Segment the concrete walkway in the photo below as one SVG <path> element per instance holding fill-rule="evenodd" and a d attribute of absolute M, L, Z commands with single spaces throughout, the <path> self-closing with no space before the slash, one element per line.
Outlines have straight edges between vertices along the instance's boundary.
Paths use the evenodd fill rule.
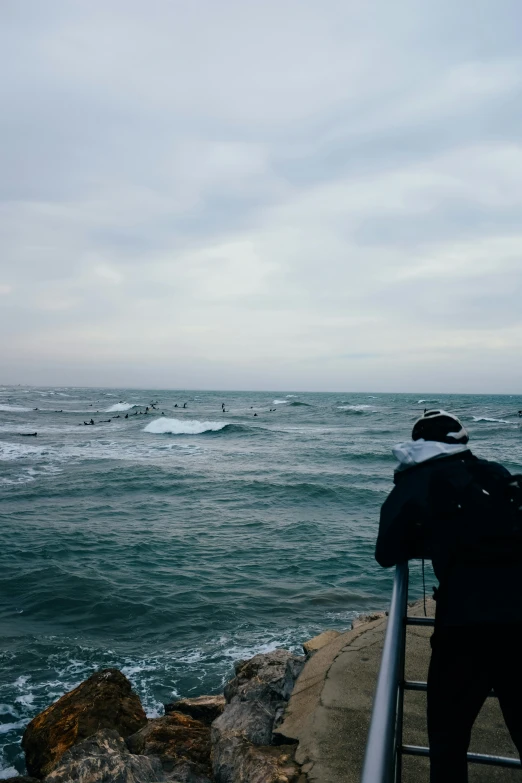
<path fill-rule="evenodd" d="M 355 626 L 352 631 L 344 633 L 317 650 L 307 662 L 294 688 L 279 734 L 298 742 L 296 760 L 302 765 L 310 783 L 359 783 L 371 711 L 372 700 L 381 656 L 387 617 L 379 616 Z M 497 754 L 516 757 L 516 751 L 507 731 L 496 699 L 490 698 L 486 702 L 474 728 L 470 751 Z M 409 628 L 407 632 L 406 665 L 406 679 L 426 680 L 430 651 L 429 640 L 431 628 Z M 426 720 L 426 695 L 419 692 L 406 692 L 405 697 L 404 724 L 404 741 L 408 744 L 427 745 Z M 522 771 L 501 769 L 470 764 L 469 769 L 469 783 L 497 781 L 522 783 Z M 428 759 L 405 757 L 403 767 L 403 782 L 408 783 L 429 783 Z M 422 603 L 418 602 L 410 607 L 409 614 L 423 615 Z M 433 617 L 434 603 L 428 600 L 428 613 Z"/>

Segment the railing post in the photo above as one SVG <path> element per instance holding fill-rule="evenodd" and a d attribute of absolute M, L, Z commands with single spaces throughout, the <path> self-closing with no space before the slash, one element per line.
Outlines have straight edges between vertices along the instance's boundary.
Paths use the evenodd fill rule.
<path fill-rule="evenodd" d="M 361 783 L 399 783 L 395 776 L 400 769 L 400 762 L 396 767 L 397 749 L 397 729 L 402 730 L 402 716 L 398 727 L 399 695 L 404 677 L 404 661 L 405 619 L 407 611 L 408 587 L 408 563 L 402 563 L 397 566 L 395 574 L 390 608 L 381 662 L 373 704 L 371 720 L 362 772 Z"/>

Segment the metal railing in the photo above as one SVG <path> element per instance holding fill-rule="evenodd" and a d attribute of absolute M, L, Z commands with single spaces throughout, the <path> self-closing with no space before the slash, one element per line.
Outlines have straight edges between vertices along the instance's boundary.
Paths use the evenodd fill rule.
<path fill-rule="evenodd" d="M 402 756 L 407 755 L 429 757 L 429 748 L 403 744 L 402 731 L 404 690 L 427 691 L 427 683 L 423 682 L 405 680 L 404 668 L 407 625 L 426 626 L 434 626 L 434 619 L 422 617 L 408 617 L 407 612 L 409 571 L 407 562 L 397 565 L 380 668 L 376 687 L 361 779 L 361 783 L 400 783 L 402 770 Z M 522 765 L 518 759 L 493 755 L 467 753 L 468 762 L 519 769 Z"/>

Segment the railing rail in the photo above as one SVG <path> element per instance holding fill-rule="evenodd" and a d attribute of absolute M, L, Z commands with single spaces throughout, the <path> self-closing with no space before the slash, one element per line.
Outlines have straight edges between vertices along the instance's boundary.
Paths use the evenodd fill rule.
<path fill-rule="evenodd" d="M 404 676 L 405 634 L 407 625 L 424 626 L 434 626 L 433 618 L 407 617 L 407 608 L 409 571 L 407 563 L 401 563 L 396 568 L 384 644 L 372 709 L 372 713 L 361 777 L 361 783 L 400 783 L 402 774 L 402 755 L 429 756 L 429 748 L 403 744 L 402 726 L 403 699 L 405 690 L 424 691 L 428 688 L 426 682 L 406 681 Z M 492 755 L 467 753 L 468 762 L 494 766 L 520 769 L 521 765 L 519 759 Z M 495 696 L 493 691 L 488 695 Z"/>
<path fill-rule="evenodd" d="M 374 698 L 372 715 L 361 779 L 361 783 L 392 783 L 395 779 L 397 756 L 397 727 L 399 692 L 403 675 L 404 633 L 408 593 L 408 566 L 406 562 L 397 566 L 395 576 L 380 669 Z"/>

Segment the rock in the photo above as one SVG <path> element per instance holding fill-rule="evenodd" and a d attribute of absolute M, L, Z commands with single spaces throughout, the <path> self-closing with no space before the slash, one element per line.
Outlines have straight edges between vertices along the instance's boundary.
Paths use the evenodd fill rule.
<path fill-rule="evenodd" d="M 167 779 L 173 783 L 211 783 L 210 778 L 201 773 L 199 767 L 194 763 L 186 761 L 182 761 L 178 762 L 174 762 L 164 768 L 167 773 Z"/>
<path fill-rule="evenodd" d="M 379 612 L 371 614 L 362 614 L 355 618 L 352 622 L 352 630 L 357 628 L 363 624 L 369 623 L 387 616 L 387 612 Z"/>
<path fill-rule="evenodd" d="M 270 653 L 257 655 L 247 661 L 241 661 L 236 664 L 236 676 L 226 684 L 224 692 L 227 703 L 237 700 L 245 701 L 259 700 L 265 703 L 270 703 L 288 700 L 296 679 L 303 667 L 305 662 L 304 656 L 296 656 L 286 650 L 276 650 Z"/>
<path fill-rule="evenodd" d="M 26 757 L 26 763 L 28 774 L 37 777 L 45 777 L 58 763 L 66 751 L 74 745 L 91 736 L 102 729 L 114 729 L 118 735 L 125 738 L 134 733 L 148 722 L 138 696 L 132 692 L 131 684 L 123 674 L 116 669 L 107 669 L 96 673 L 34 718 L 27 727 L 23 736 L 22 744 Z"/>
<path fill-rule="evenodd" d="M 80 781 L 84 783 L 143 783 L 159 783 L 166 780 L 159 759 L 153 757 L 134 755 L 130 753 L 124 741 L 115 730 L 107 729 L 100 731 L 66 751 L 57 767 L 45 778 L 44 783 L 71 783 L 71 781 Z"/>
<path fill-rule="evenodd" d="M 214 771 L 216 780 L 220 783 L 274 783 L 289 783 L 293 780 L 297 783 L 300 773 L 300 769 L 293 760 L 293 748 L 280 747 L 256 747 L 239 737 L 234 737 L 231 742 L 214 750 Z"/>
<path fill-rule="evenodd" d="M 165 716 L 148 721 L 147 725 L 127 739 L 127 746 L 132 753 L 156 756 L 160 758 L 163 768 L 171 777 L 178 768 L 182 771 L 190 772 L 192 778 L 199 776 L 207 779 L 211 774 L 211 760 L 210 727 L 182 713 L 173 712 Z M 176 773 L 176 779 L 180 779 Z"/>
<path fill-rule="evenodd" d="M 258 701 L 238 702 L 227 705 L 222 715 L 212 724 L 212 742 L 213 746 L 219 743 L 221 738 L 225 735 L 236 735 L 244 738 L 255 745 L 270 745 L 272 740 L 272 731 L 276 714 L 276 706 Z"/>
<path fill-rule="evenodd" d="M 303 649 L 306 655 L 307 654 L 314 652 L 318 650 L 335 639 L 340 635 L 340 632 L 335 630 L 328 630 L 303 643 Z"/>
<path fill-rule="evenodd" d="M 271 653 L 255 656 L 248 661 L 241 661 L 236 664 L 236 675 L 225 687 L 226 703 L 223 714 L 212 723 L 213 771 L 218 783 L 241 783 L 245 781 L 261 783 L 290 780 L 282 771 L 277 761 L 279 750 L 264 748 L 263 753 L 258 747 L 275 744 L 273 732 L 281 720 L 292 689 L 305 661 L 304 656 L 296 656 L 285 650 L 277 650 Z"/>
<path fill-rule="evenodd" d="M 218 717 L 222 714 L 225 703 L 225 698 L 221 695 L 213 695 L 209 696 L 202 696 L 195 698 L 187 698 L 165 705 L 165 715 L 174 712 L 178 712 L 186 714 L 195 719 L 209 725 Z"/>

